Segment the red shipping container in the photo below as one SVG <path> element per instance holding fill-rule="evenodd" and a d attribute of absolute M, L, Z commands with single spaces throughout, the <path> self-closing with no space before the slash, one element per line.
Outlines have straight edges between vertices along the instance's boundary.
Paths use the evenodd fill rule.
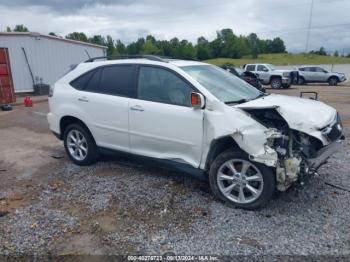
<path fill-rule="evenodd" d="M 11 71 L 9 56 L 8 49 L 6 48 L 0 48 L 0 104 L 7 104 L 14 103 L 16 100 L 14 88 Z"/>

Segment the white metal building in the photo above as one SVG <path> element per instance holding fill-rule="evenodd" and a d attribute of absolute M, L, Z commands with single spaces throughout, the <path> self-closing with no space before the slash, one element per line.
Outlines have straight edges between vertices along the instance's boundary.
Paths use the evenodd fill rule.
<path fill-rule="evenodd" d="M 9 59 L 10 69 L 12 76 L 14 88 L 15 92 L 33 92 L 33 85 L 42 83 L 51 85 L 69 70 L 71 66 L 77 64 L 86 60 L 90 57 L 102 56 L 106 55 L 106 47 L 83 42 L 70 40 L 59 37 L 44 35 L 38 33 L 0 32 L 0 51 L 7 52 Z"/>

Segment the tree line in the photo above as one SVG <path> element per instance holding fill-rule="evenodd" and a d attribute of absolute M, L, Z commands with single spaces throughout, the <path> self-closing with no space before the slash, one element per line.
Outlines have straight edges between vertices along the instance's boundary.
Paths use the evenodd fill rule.
<path fill-rule="evenodd" d="M 105 37 L 100 35 L 95 35 L 91 37 L 87 37 L 83 32 L 74 32 L 64 36 L 69 39 L 92 43 L 107 46 L 107 55 L 126 55 L 149 54 L 157 55 L 176 58 L 189 59 L 197 59 L 202 60 L 221 57 L 230 58 L 240 58 L 251 55 L 255 59 L 259 54 L 266 53 L 283 53 L 287 51 L 283 40 L 278 37 L 271 39 L 259 39 L 255 33 L 252 33 L 247 36 L 239 35 L 234 34 L 232 29 L 223 29 L 218 31 L 215 39 L 211 41 L 202 36 L 198 38 L 196 43 L 194 44 L 187 40 L 175 37 L 170 40 L 157 40 L 154 36 L 150 35 L 144 38 L 142 37 L 133 42 L 126 44 L 119 40 L 114 40 L 109 34 Z"/>
<path fill-rule="evenodd" d="M 181 40 L 175 37 L 170 40 L 157 40 L 154 36 L 150 35 L 144 38 L 142 37 L 130 43 L 126 44 L 119 40 L 115 40 L 109 35 L 105 36 L 99 35 L 95 35 L 88 37 L 84 32 L 73 32 L 66 35 L 65 38 L 68 39 L 91 43 L 99 45 L 107 46 L 107 55 L 127 55 L 150 54 L 182 59 L 194 59 L 203 60 L 215 58 L 240 58 L 248 56 L 255 58 L 260 54 L 283 53 L 287 51 L 283 40 L 278 37 L 271 39 L 260 39 L 254 32 L 246 36 L 234 34 L 232 29 L 226 28 L 216 32 L 216 38 L 211 41 L 202 36 L 198 38 L 195 44 L 185 39 Z M 17 25 L 12 29 L 9 27 L 5 28 L 7 32 L 29 32 L 29 29 L 23 25 Z M 309 54 L 327 55 L 326 50 L 322 46 L 318 51 L 311 50 Z M 53 31 L 48 35 L 57 36 Z M 332 55 L 339 56 L 338 50 Z"/>
<path fill-rule="evenodd" d="M 95 35 L 88 37 L 84 32 L 73 32 L 66 35 L 65 38 L 68 39 L 91 43 L 100 45 L 107 46 L 107 55 L 127 55 L 150 54 L 176 58 L 189 59 L 197 59 L 202 60 L 221 57 L 230 58 L 239 58 L 250 55 L 255 58 L 262 53 L 282 53 L 287 51 L 283 40 L 278 37 L 271 39 L 259 39 L 255 33 L 252 33 L 247 36 L 234 34 L 233 29 L 223 29 L 216 32 L 216 38 L 211 41 L 202 36 L 198 38 L 196 43 L 194 44 L 187 40 L 175 37 L 170 40 L 157 40 L 154 36 L 150 35 L 144 38 L 142 37 L 133 42 L 126 44 L 119 40 L 115 40 L 109 35 L 105 36 L 99 35 Z M 30 31 L 25 25 L 17 25 L 12 30 L 9 26 L 5 31 L 24 32 Z M 50 35 L 57 36 L 52 31 Z"/>

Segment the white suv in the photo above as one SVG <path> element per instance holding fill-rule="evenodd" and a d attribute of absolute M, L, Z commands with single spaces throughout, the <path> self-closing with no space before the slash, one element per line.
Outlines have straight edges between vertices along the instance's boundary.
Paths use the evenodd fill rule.
<path fill-rule="evenodd" d="M 304 175 L 314 172 L 338 149 L 343 138 L 340 119 L 335 109 L 318 101 L 273 94 L 269 95 L 262 93 L 242 80 L 218 67 L 200 62 L 179 60 L 166 60 L 151 56 L 139 58 L 98 61 L 92 60 L 80 64 L 56 83 L 50 92 L 48 121 L 50 128 L 57 137 L 63 140 L 66 151 L 71 160 L 78 165 L 88 165 L 95 162 L 101 149 L 110 149 L 169 161 L 183 167 L 190 167 L 208 178 L 213 192 L 218 198 L 239 207 L 253 209 L 260 207 L 270 199 L 276 189 L 283 191 Z"/>

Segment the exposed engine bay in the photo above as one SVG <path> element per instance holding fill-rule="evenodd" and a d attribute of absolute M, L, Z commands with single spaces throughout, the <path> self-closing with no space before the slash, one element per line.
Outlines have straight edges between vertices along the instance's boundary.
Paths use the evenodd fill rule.
<path fill-rule="evenodd" d="M 278 159 L 276 167 L 276 175 L 277 189 L 280 191 L 285 191 L 295 182 L 302 179 L 307 175 L 315 173 L 320 166 L 325 163 L 327 159 L 335 150 L 324 145 L 320 140 L 312 136 L 291 128 L 289 126 L 287 122 L 278 111 L 278 107 L 273 107 L 269 108 L 246 108 L 243 110 L 250 114 L 251 117 L 263 125 L 273 131 L 274 135 L 269 138 L 266 145 L 276 151 L 278 155 Z M 330 144 L 332 148 L 334 144 L 338 144 L 336 141 L 342 138 L 342 125 L 339 117 L 337 116 L 335 120 L 330 125 L 325 127 L 320 130 L 329 142 L 335 142 Z M 327 152 L 322 152 L 322 150 L 326 151 L 327 148 Z"/>

